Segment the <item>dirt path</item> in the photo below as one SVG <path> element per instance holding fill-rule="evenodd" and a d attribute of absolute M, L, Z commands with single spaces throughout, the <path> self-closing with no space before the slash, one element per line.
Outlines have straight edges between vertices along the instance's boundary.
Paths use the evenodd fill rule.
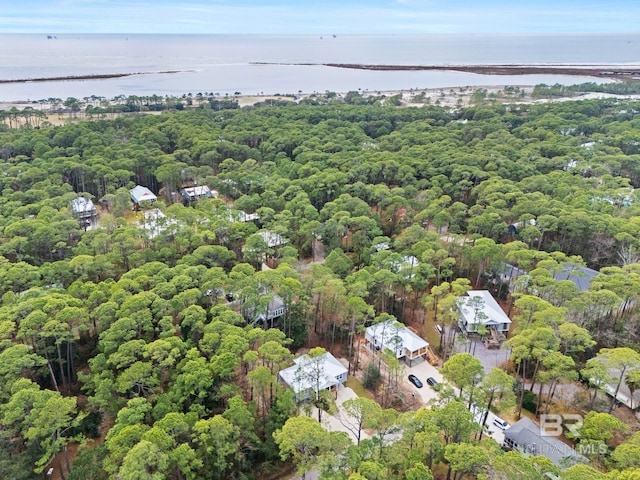
<path fill-rule="evenodd" d="M 312 246 L 313 252 L 313 262 L 318 263 L 323 263 L 325 259 L 325 252 L 323 242 L 314 238 Z"/>

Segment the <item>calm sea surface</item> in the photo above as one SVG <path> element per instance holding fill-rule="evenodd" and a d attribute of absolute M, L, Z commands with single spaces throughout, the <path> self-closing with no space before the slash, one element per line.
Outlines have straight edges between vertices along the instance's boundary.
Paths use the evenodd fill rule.
<path fill-rule="evenodd" d="M 640 34 L 608 35 L 511 36 L 463 35 L 341 35 L 337 36 L 265 35 L 58 35 L 49 39 L 46 34 L 0 35 L 0 80 L 140 72 L 146 74 L 113 79 L 34 82 L 0 85 L 0 101 L 92 96 L 141 95 L 181 95 L 185 93 L 211 92 L 223 95 L 240 92 L 244 95 L 331 91 L 342 92 L 359 89 L 372 91 L 502 84 L 529 85 L 540 83 L 580 83 L 594 79 L 556 75 L 498 76 L 468 74 L 444 71 L 388 72 L 339 69 L 317 65 L 324 63 L 348 63 L 416 65 L 505 64 L 578 64 L 583 65 L 640 64 Z M 315 65 L 255 65 L 254 62 L 310 64 Z M 177 70 L 181 73 L 157 73 Z"/>

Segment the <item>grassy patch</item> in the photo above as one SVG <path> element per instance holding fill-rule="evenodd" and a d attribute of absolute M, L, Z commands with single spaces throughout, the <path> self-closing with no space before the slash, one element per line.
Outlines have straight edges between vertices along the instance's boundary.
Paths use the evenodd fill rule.
<path fill-rule="evenodd" d="M 354 377 L 348 377 L 346 381 L 345 385 L 353 390 L 359 397 L 363 397 L 375 400 L 374 395 L 366 389 L 358 379 Z"/>

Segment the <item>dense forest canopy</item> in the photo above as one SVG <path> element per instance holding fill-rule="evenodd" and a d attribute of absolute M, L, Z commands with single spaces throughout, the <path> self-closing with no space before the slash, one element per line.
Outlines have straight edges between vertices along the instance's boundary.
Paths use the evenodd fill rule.
<path fill-rule="evenodd" d="M 519 325 L 510 340 L 518 373 L 540 383 L 539 408 L 550 408 L 557 382 L 577 378 L 578 369 L 590 368 L 588 380 L 596 377 L 593 359 L 600 348 L 603 360 L 618 368 L 640 369 L 640 263 L 640 101 L 610 99 L 533 104 L 478 105 L 455 111 L 434 106 L 400 108 L 386 97 L 364 97 L 354 91 L 344 97 L 334 95 L 233 109 L 202 108 L 70 123 L 63 126 L 0 128 L 0 478 L 35 478 L 51 463 L 69 478 L 261 478 L 281 468 L 281 455 L 303 465 L 318 464 L 324 478 L 431 478 L 441 464 L 456 476 L 485 474 L 492 478 L 538 478 L 558 470 L 539 459 L 516 458 L 485 439 L 475 443 L 473 422 L 461 401 L 401 414 L 394 409 L 359 405 L 377 439 L 354 446 L 339 435 L 320 434 L 297 414 L 293 394 L 276 381 L 277 371 L 289 365 L 296 348 L 321 345 L 348 358 L 350 368 L 359 368 L 354 340 L 365 325 L 395 317 L 403 321 L 453 323 L 451 299 L 471 287 L 488 288 L 511 305 Z M 593 468 L 628 470 L 630 479 L 640 466 L 637 434 L 612 451 L 620 455 L 592 459 L 592 467 L 571 467 L 562 478 L 603 475 Z M 156 228 L 147 228 L 149 206 L 132 213 L 129 189 L 142 184 L 158 195 Z M 588 266 L 601 271 L 586 292 L 553 276 L 567 266 Z M 99 228 L 87 228 L 75 216 L 70 203 L 80 194 L 99 206 Z M 220 197 L 183 203 L 178 191 L 192 185 L 209 185 Z M 98 447 L 83 449 L 71 463 L 65 447 L 97 434 L 104 433 Z M 286 311 L 277 322 L 255 321 L 277 295 Z M 505 261 L 528 273 L 512 290 L 501 273 Z M 281 236 L 285 243 L 270 246 L 258 232 L 265 230 Z M 327 254 L 323 262 L 309 262 L 320 239 Z M 440 339 L 440 354 L 452 354 L 456 338 Z M 259 221 L 238 222 L 237 212 L 257 213 Z M 384 443 L 384 436 L 400 425 L 397 443 Z M 536 358 L 531 342 L 553 356 Z"/>

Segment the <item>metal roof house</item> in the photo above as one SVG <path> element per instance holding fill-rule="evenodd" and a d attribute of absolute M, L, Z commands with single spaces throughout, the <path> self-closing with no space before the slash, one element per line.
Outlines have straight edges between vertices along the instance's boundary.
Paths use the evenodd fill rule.
<path fill-rule="evenodd" d="M 504 431 L 504 440 L 503 447 L 514 450 L 533 455 L 540 455 L 547 458 L 557 465 L 563 467 L 568 467 L 577 463 L 587 463 L 587 458 L 577 452 L 573 448 L 561 441 L 557 437 L 550 435 L 545 435 L 541 428 L 526 416 Z"/>
<path fill-rule="evenodd" d="M 134 206 L 134 210 L 139 210 L 143 202 L 154 203 L 157 199 L 156 195 L 151 192 L 147 187 L 136 185 L 129 193 Z"/>
<path fill-rule="evenodd" d="M 206 184 L 201 186 L 195 186 L 182 188 L 180 191 L 184 202 L 189 203 L 195 202 L 201 198 L 205 197 L 208 198 L 217 198 L 219 193 L 215 190 L 211 190 Z"/>
<path fill-rule="evenodd" d="M 81 219 L 86 218 L 90 218 L 96 215 L 96 208 L 92 200 L 88 199 L 84 197 L 77 197 L 71 201 L 72 210 L 77 217 Z"/>
<path fill-rule="evenodd" d="M 244 211 L 240 210 L 231 210 L 229 214 L 228 218 L 230 222 L 257 222 L 260 218 L 258 214 L 256 213 L 249 214 Z"/>
<path fill-rule="evenodd" d="M 458 297 L 457 301 L 458 309 L 460 313 L 460 326 L 466 332 L 477 332 L 480 324 L 484 325 L 488 329 L 494 329 L 500 332 L 504 333 L 509 331 L 512 322 L 488 290 L 472 290 L 467 292 L 467 296 Z"/>
<path fill-rule="evenodd" d="M 292 389 L 295 394 L 296 401 L 302 401 L 309 398 L 320 390 L 332 390 L 337 389 L 340 385 L 345 383 L 347 378 L 347 368 L 338 361 L 329 351 L 315 360 L 306 355 L 294 359 L 294 365 L 278 372 L 278 378 Z"/>
<path fill-rule="evenodd" d="M 557 280 L 568 280 L 573 282 L 577 286 L 579 291 L 583 292 L 589 289 L 592 279 L 599 274 L 599 272 L 590 268 L 582 266 L 572 266 L 565 263 L 563 270 L 555 274 L 554 278 Z"/>
<path fill-rule="evenodd" d="M 388 349 L 395 353 L 397 359 L 403 359 L 411 365 L 412 361 L 427 354 L 428 347 L 428 343 L 414 332 L 409 329 L 401 323 L 392 320 L 388 320 L 368 327 L 365 332 L 365 344 L 371 351 L 383 351 Z"/>
<path fill-rule="evenodd" d="M 84 197 L 77 197 L 71 201 L 71 207 L 75 217 L 77 218 L 81 226 L 87 230 L 97 228 L 97 211 L 93 201 Z"/>
<path fill-rule="evenodd" d="M 278 234 L 272 232 L 266 231 L 259 231 L 258 234 L 262 236 L 266 243 L 269 248 L 277 247 L 288 243 L 288 241 Z"/>
<path fill-rule="evenodd" d="M 401 257 L 400 261 L 392 263 L 392 270 L 407 279 L 413 278 L 415 276 L 415 272 L 419 264 L 418 260 L 415 256 L 411 255 L 406 255 Z"/>

